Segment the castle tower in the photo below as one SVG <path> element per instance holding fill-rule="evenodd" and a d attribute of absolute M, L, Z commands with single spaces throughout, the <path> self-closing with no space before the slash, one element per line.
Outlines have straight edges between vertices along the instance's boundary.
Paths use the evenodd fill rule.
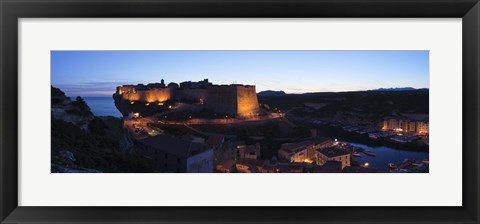
<path fill-rule="evenodd" d="M 259 115 L 259 110 L 258 101 L 256 93 L 255 86 L 233 85 L 215 85 L 207 87 L 207 92 L 205 102 L 205 108 L 209 110 L 221 113 L 229 114 L 230 116 L 241 117 L 250 117 Z"/>

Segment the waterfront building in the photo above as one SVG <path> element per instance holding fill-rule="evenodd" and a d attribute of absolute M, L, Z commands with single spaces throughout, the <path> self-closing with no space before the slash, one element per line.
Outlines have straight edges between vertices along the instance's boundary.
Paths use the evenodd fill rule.
<path fill-rule="evenodd" d="M 384 119 L 383 126 L 382 130 L 386 131 L 389 130 L 396 131 L 394 132 L 413 133 L 423 135 L 424 135 L 428 134 L 429 130 L 428 116 L 427 118 L 413 118 L 398 116 L 396 117 L 389 117 Z"/>
<path fill-rule="evenodd" d="M 291 162 L 303 162 L 312 163 L 315 159 L 316 154 L 316 150 L 325 148 L 333 146 L 333 142 L 330 138 L 323 136 L 317 137 L 312 140 L 305 140 L 300 142 L 292 143 L 286 143 L 282 144 L 280 149 L 278 153 L 279 158 L 287 160 Z"/>
<path fill-rule="evenodd" d="M 322 137 L 317 137 L 313 139 L 314 147 L 315 150 L 325 148 L 332 147 L 334 145 L 334 141 L 330 138 L 325 136 L 320 136 Z M 310 156 L 314 157 L 315 156 L 315 152 L 313 149 L 313 154 Z"/>
<path fill-rule="evenodd" d="M 316 159 L 317 165 L 323 165 L 327 163 L 329 161 L 336 161 L 341 162 L 341 165 L 342 171 L 345 167 L 350 166 L 351 157 L 351 153 L 346 150 L 342 148 L 336 147 L 331 147 L 329 148 L 319 149 L 317 150 Z"/>
<path fill-rule="evenodd" d="M 310 162 L 312 158 L 311 155 L 311 151 L 314 150 L 314 142 L 309 140 L 293 143 L 286 143 L 282 144 L 280 150 L 278 151 L 278 155 L 280 159 L 285 159 L 290 162 Z"/>

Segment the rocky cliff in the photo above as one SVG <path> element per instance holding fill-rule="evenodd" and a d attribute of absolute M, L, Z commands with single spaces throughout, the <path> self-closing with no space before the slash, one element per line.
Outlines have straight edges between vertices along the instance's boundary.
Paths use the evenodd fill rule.
<path fill-rule="evenodd" d="M 88 106 L 85 101 L 81 97 L 77 97 L 75 101 L 72 101 L 70 98 L 66 97 L 65 93 L 59 89 L 52 86 L 51 89 L 51 114 L 53 118 L 65 121 L 73 124 L 82 126 L 84 129 L 88 128 L 88 123 L 94 118 L 93 114 Z"/>

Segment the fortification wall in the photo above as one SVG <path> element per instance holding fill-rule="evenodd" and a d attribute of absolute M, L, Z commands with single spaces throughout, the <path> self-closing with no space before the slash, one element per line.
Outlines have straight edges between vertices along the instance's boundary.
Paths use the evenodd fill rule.
<path fill-rule="evenodd" d="M 171 99 L 172 95 L 172 90 L 169 88 L 154 88 L 156 89 L 143 90 L 133 91 L 123 92 L 121 95 L 123 100 L 134 101 L 148 102 L 150 103 L 160 101 L 160 102 L 165 101 Z"/>
<path fill-rule="evenodd" d="M 134 92 L 134 86 L 118 86 L 116 92 L 117 95 L 120 95 L 127 92 Z"/>
<path fill-rule="evenodd" d="M 250 117 L 255 116 L 259 114 L 259 109 L 255 86 L 232 85 L 228 86 L 213 86 L 207 88 L 207 93 L 205 103 L 205 108 L 209 110 L 221 113 L 225 113 L 232 116 L 243 117 Z"/>
<path fill-rule="evenodd" d="M 248 117 L 257 116 L 259 113 L 259 106 L 255 86 L 233 85 L 213 85 L 211 86 L 207 86 L 205 90 L 201 88 L 195 89 L 154 88 L 144 90 L 140 88 L 135 89 L 135 86 L 127 86 L 117 87 L 117 92 L 113 96 L 116 102 L 117 108 L 120 106 L 120 99 L 127 101 L 135 101 L 152 103 L 155 102 L 162 102 L 170 99 L 185 100 L 195 102 L 204 102 L 205 108 L 216 113 L 222 113 L 238 117 Z"/>
<path fill-rule="evenodd" d="M 202 102 L 203 101 L 206 99 L 207 91 L 206 89 L 176 89 L 174 93 L 174 98 L 178 100 L 185 100 L 195 102 L 199 102 L 201 98 Z"/>
<path fill-rule="evenodd" d="M 227 86 L 221 85 L 223 86 L 213 86 L 207 87 L 207 92 L 205 102 L 205 108 L 215 112 L 228 114 L 232 116 L 236 115 L 237 108 L 236 97 L 236 88 L 231 86 Z"/>
<path fill-rule="evenodd" d="M 237 95 L 237 116 L 242 117 L 248 117 L 257 116 L 259 113 L 259 106 L 255 86 L 238 86 L 236 87 Z"/>

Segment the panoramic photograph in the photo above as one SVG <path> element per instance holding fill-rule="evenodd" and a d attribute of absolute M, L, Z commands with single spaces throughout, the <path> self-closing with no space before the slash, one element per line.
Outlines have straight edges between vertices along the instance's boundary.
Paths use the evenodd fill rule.
<path fill-rule="evenodd" d="M 227 50 L 223 51 L 194 50 L 108 51 L 51 51 L 51 173 L 340 173 L 429 173 L 429 51 L 414 50 L 369 51 L 300 51 Z"/>

